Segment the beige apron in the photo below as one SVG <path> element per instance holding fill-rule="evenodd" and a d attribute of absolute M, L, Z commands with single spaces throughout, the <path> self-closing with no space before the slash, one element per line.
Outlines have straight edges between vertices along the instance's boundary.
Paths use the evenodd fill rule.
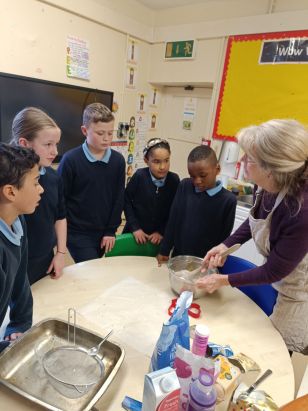
<path fill-rule="evenodd" d="M 290 351 L 296 351 L 308 355 L 308 252 L 304 258 L 290 274 L 278 282 L 271 284 L 278 292 L 277 300 L 272 314 L 270 317 L 273 323 L 281 334 L 287 346 Z M 254 218 L 254 213 L 262 198 L 261 192 L 257 192 L 256 200 L 254 206 L 250 209 L 249 223 L 253 239 L 260 254 L 267 258 L 270 252 L 270 245 L 269 238 L 272 215 L 285 196 L 284 192 L 279 193 L 273 208 L 265 219 L 258 219 Z"/>

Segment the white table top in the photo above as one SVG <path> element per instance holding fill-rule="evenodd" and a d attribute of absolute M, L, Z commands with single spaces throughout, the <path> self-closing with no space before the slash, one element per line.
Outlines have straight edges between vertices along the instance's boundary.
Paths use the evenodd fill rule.
<path fill-rule="evenodd" d="M 167 310 L 171 300 L 174 296 L 169 286 L 167 267 L 157 267 L 156 259 L 148 257 L 110 257 L 77 264 L 65 268 L 63 277 L 58 280 L 52 280 L 47 277 L 32 286 L 34 302 L 34 323 L 48 317 L 67 318 L 67 308 L 74 307 L 77 311 L 77 324 L 104 335 L 113 327 L 115 332 L 110 339 L 124 347 L 126 355 L 123 363 L 117 375 L 106 392 L 96 405 L 94 409 L 108 411 L 119 411 L 125 394 L 142 401 L 144 375 L 148 372 L 151 353 L 159 336 L 162 324 L 168 317 Z M 202 323 L 208 325 L 211 333 L 210 340 L 217 343 L 231 345 L 235 353 L 242 352 L 251 357 L 259 364 L 262 373 L 269 367 L 274 373 L 259 387 L 269 393 L 279 406 L 294 399 L 294 378 L 292 364 L 286 347 L 281 337 L 263 311 L 241 292 L 230 287 L 225 288 L 196 301 L 201 305 L 202 313 L 200 320 L 190 319 L 190 324 Z M 43 409 L 4 387 L 0 387 L 0 408 L 4 410 L 25 411 Z M 217 411 L 225 411 L 228 405 L 224 402 L 217 406 Z"/>

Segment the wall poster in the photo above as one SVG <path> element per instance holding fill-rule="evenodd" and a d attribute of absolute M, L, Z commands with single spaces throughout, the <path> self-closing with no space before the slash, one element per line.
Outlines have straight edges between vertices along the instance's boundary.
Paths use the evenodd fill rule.
<path fill-rule="evenodd" d="M 264 122 L 274 118 L 296 119 L 304 124 L 308 124 L 308 41 L 308 30 L 302 31 L 283 32 L 249 35 L 231 36 L 228 41 L 222 79 L 214 124 L 213 137 L 218 139 L 234 141 L 237 132 L 243 127 Z"/>
<path fill-rule="evenodd" d="M 90 79 L 89 66 L 89 45 L 88 41 L 72 36 L 67 36 L 66 59 L 66 72 L 68 77 L 73 77 L 88 80 Z"/>

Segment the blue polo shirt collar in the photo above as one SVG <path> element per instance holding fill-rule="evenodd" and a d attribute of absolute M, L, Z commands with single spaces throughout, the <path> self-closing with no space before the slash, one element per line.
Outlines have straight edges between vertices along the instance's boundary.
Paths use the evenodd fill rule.
<path fill-rule="evenodd" d="M 23 229 L 19 218 L 18 218 L 13 222 L 12 227 L 13 228 L 9 227 L 0 217 L 0 230 L 3 234 L 11 243 L 15 245 L 20 246 L 21 242 L 21 238 L 23 235 Z"/>
<path fill-rule="evenodd" d="M 46 168 L 42 166 L 42 168 L 41 166 L 39 172 L 40 176 L 42 176 L 46 174 Z"/>
<path fill-rule="evenodd" d="M 150 170 L 149 170 L 152 181 L 156 187 L 160 188 L 164 186 L 165 184 L 166 178 L 167 176 L 163 177 L 165 178 L 159 179 L 155 178 L 151 172 Z"/>
<path fill-rule="evenodd" d="M 219 192 L 220 192 L 223 187 L 222 182 L 218 180 L 217 182 L 216 180 L 216 186 L 210 189 L 204 191 L 211 197 L 215 195 Z M 195 186 L 195 191 L 196 193 L 200 193 L 201 191 L 196 187 Z"/>
<path fill-rule="evenodd" d="M 90 151 L 88 145 L 86 141 L 82 144 L 82 148 L 85 155 L 88 161 L 93 162 L 103 162 L 107 164 L 109 162 L 111 154 L 111 149 L 109 146 L 106 150 L 102 158 L 100 159 L 96 159 Z"/>

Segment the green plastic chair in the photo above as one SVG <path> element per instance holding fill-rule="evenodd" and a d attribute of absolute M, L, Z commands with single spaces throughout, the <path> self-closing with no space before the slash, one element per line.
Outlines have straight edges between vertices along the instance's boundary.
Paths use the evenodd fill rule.
<path fill-rule="evenodd" d="M 113 249 L 109 252 L 105 254 L 105 257 L 124 256 L 142 256 L 155 257 L 158 253 L 160 247 L 149 242 L 145 244 L 138 244 L 135 239 L 132 233 L 121 234 L 116 236 L 116 240 Z"/>

